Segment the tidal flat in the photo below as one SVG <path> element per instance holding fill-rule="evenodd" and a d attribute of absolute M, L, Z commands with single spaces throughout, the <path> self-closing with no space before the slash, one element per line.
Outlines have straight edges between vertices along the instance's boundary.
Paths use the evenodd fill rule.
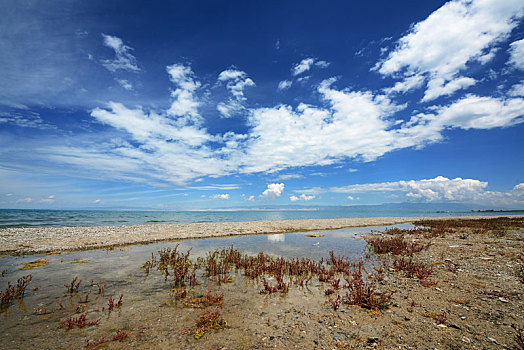
<path fill-rule="evenodd" d="M 179 348 L 316 348 L 320 349 L 379 348 L 511 348 L 522 340 L 524 264 L 523 217 L 476 220 L 471 219 L 428 221 L 401 225 L 320 231 L 313 237 L 307 237 L 305 232 L 193 240 L 45 255 L 9 256 L 0 258 L 2 303 L 0 325 L 3 336 L 2 348 Z M 28 276 L 30 280 L 19 295 L 17 281 Z M 14 291 L 8 299 L 10 285 Z"/>

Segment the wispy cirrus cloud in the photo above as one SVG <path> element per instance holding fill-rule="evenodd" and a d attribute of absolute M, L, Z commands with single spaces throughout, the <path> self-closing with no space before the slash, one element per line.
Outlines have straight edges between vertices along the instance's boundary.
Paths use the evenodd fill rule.
<path fill-rule="evenodd" d="M 56 126 L 50 124 L 46 122 L 41 118 L 39 114 L 34 112 L 28 111 L 21 112 L 17 111 L 18 112 L 0 112 L 0 125 L 4 123 L 6 124 L 10 124 L 25 128 L 32 128 L 44 130 L 49 129 L 56 129 Z"/>
<path fill-rule="evenodd" d="M 119 70 L 130 71 L 135 71 L 133 72 L 141 71 L 137 64 L 136 58 L 131 54 L 132 48 L 124 44 L 122 40 L 118 37 L 105 34 L 102 34 L 103 41 L 104 45 L 114 50 L 115 55 L 115 59 L 103 59 L 101 62 L 103 66 L 111 72 L 115 72 Z"/>

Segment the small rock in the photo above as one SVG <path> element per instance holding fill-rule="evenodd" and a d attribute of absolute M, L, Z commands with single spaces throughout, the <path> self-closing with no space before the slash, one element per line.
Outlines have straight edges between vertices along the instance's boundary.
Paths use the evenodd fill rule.
<path fill-rule="evenodd" d="M 504 303 L 508 303 L 509 301 L 506 299 L 502 297 L 499 297 L 499 300 Z"/>
<path fill-rule="evenodd" d="M 468 344 L 471 343 L 471 340 L 468 338 L 464 336 L 463 335 L 462 340 L 463 342 Z"/>
<path fill-rule="evenodd" d="M 489 340 L 495 344 L 498 344 L 497 340 L 491 337 L 488 337 L 488 341 Z"/>
<path fill-rule="evenodd" d="M 367 343 L 372 344 L 377 343 L 379 341 L 379 337 L 375 336 L 373 337 L 368 337 L 367 342 Z"/>

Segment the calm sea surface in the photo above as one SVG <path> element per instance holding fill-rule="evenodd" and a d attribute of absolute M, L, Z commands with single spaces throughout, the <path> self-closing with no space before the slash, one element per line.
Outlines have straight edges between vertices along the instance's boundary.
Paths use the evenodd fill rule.
<path fill-rule="evenodd" d="M 370 208 L 344 209 L 329 210 L 325 209 L 310 211 L 293 210 L 285 211 L 280 210 L 268 211 L 241 210 L 235 211 L 129 211 L 107 210 L 33 210 L 11 209 L 0 209 L 0 228 L 11 227 L 53 227 L 76 226 L 113 226 L 143 224 L 174 223 L 217 222 L 275 220 L 306 219 L 353 218 L 368 217 L 433 216 L 489 215 L 489 213 L 472 213 L 400 210 Z"/>

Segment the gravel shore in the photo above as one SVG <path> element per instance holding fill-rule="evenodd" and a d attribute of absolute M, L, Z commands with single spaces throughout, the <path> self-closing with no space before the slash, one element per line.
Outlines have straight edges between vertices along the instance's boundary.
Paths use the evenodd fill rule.
<path fill-rule="evenodd" d="M 220 237 L 239 235 L 276 234 L 281 233 L 314 231 L 361 227 L 392 225 L 412 222 L 423 219 L 439 219 L 439 217 L 375 217 L 368 218 L 324 219 L 235 222 L 195 223 L 183 224 L 162 224 L 119 226 L 73 227 L 38 228 L 10 228 L 0 229 L 0 256 L 37 254 L 66 251 L 74 251 L 107 248 L 123 246 L 180 240 Z M 468 216 L 468 218 L 492 218 L 496 216 Z M 452 217 L 444 217 L 448 220 Z"/>

